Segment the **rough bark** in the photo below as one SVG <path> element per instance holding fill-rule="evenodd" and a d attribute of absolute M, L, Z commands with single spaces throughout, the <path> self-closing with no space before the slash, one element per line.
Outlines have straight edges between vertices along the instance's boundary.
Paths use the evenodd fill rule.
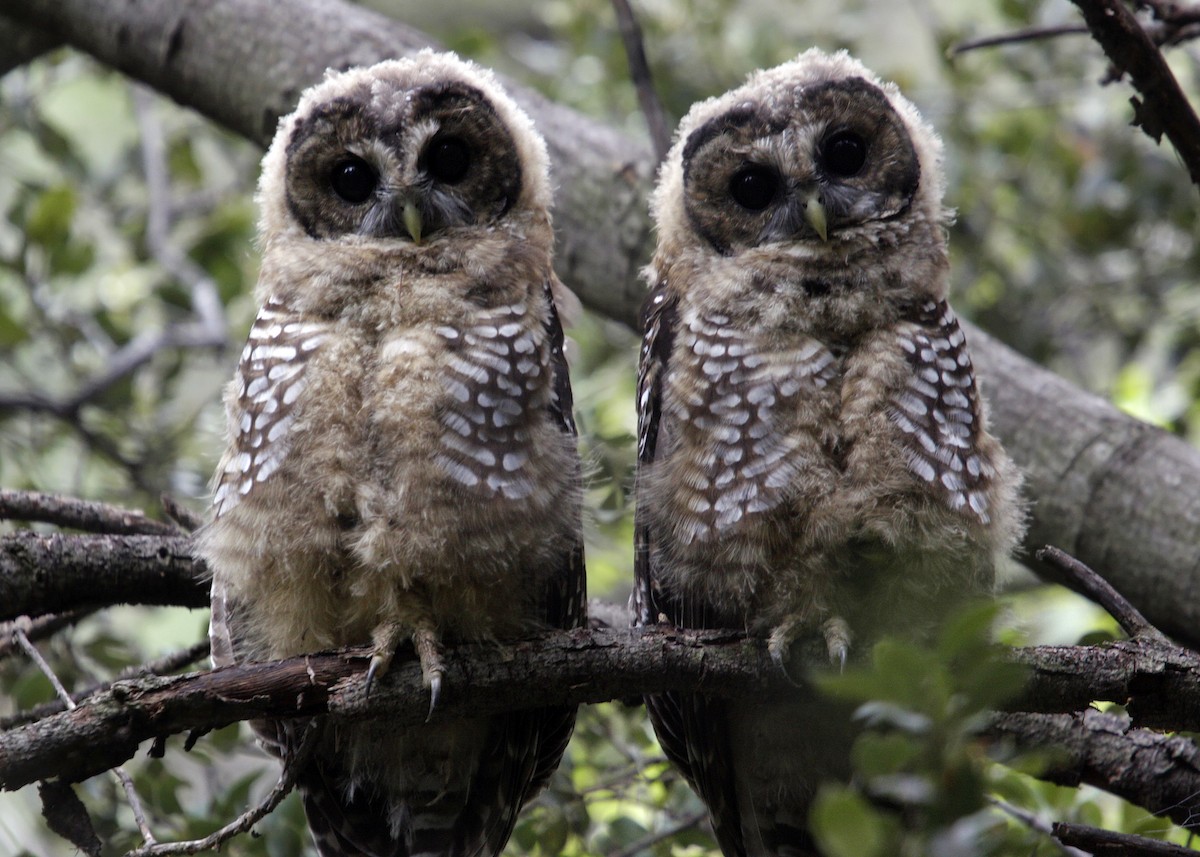
<path fill-rule="evenodd" d="M 1027 552 L 1047 542 L 1059 545 L 1103 573 L 1164 631 L 1200 643 L 1200 600 L 1190 596 L 1200 587 L 1200 560 L 1192 546 L 1200 526 L 1200 495 L 1185 486 L 1200 484 L 1200 452 L 1162 432 L 1123 415 L 972 328 L 969 333 L 997 432 L 1028 476 L 1026 494 L 1032 501 Z M 408 53 L 431 43 L 427 37 L 368 10 L 331 0 L 219 0 L 182 4 L 169 0 L 27 0 L 7 13 L 42 34 L 60 38 L 262 144 L 303 87 L 318 79 L 325 67 L 344 67 Z M 559 273 L 589 307 L 633 326 L 643 290 L 636 271 L 648 260 L 652 237 L 645 202 L 654 167 L 646 144 L 555 104 L 521 86 L 511 88 L 548 140 L 555 171 Z"/>
<path fill-rule="evenodd" d="M 1194 827 L 1200 812 L 1200 748 L 1190 739 L 1132 727 L 1127 717 L 1090 710 L 1072 714 L 1011 713 L 996 715 L 989 733 L 997 739 L 1011 741 L 1019 751 L 1041 750 L 1046 752 L 1047 764 L 1040 777 L 1064 786 L 1092 785 L 1124 798 L 1158 815 L 1164 816 L 1185 827 Z"/>
<path fill-rule="evenodd" d="M 1138 726 L 1179 731 L 1200 731 L 1200 654 L 1155 639 L 1139 638 L 1098 646 L 1039 646 L 1012 650 L 1013 660 L 1030 668 L 1024 691 L 1007 707 L 1032 712 L 1061 712 L 1087 709 L 1094 701 L 1116 702 L 1125 706 L 1133 724 Z"/>
<path fill-rule="evenodd" d="M 0 621 L 14 619 L 22 615 L 39 616 L 95 605 L 133 604 L 208 607 L 208 584 L 194 571 L 188 537 L 38 534 L 26 531 L 0 538 Z"/>
<path fill-rule="evenodd" d="M 133 755 L 141 741 L 190 730 L 216 728 L 235 721 L 270 716 L 297 716 L 327 713 L 350 719 L 385 714 L 396 727 L 425 722 L 430 704 L 416 660 L 397 661 L 366 699 L 362 679 L 369 653 L 366 648 L 346 653 L 304 656 L 276 662 L 173 677 L 148 677 L 116 682 L 108 691 L 90 696 L 76 708 L 0 733 L 0 789 L 11 790 L 53 776 L 75 782 L 114 767 Z M 789 680 L 772 665 L 764 643 L 728 632 L 676 632 L 603 629 L 560 633 L 510 646 L 465 645 L 447 650 L 445 675 L 435 719 L 450 720 L 546 705 L 598 702 L 652 691 L 689 688 L 722 695 L 767 694 L 781 689 Z"/>

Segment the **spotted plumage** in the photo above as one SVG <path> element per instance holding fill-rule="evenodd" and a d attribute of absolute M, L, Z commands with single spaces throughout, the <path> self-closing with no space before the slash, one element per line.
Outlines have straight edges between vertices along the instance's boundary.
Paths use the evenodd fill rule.
<path fill-rule="evenodd" d="M 963 332 L 948 305 L 940 142 L 909 102 L 845 53 L 830 56 L 814 50 L 692 110 L 684 119 L 652 200 L 660 239 L 650 267 L 638 388 L 639 438 L 634 605 L 638 624 L 742 628 L 765 638 L 776 661 L 795 667 L 793 645 L 809 634 L 823 639 L 835 664 L 864 651 L 883 633 L 922 634 L 963 598 L 989 591 L 996 562 L 1014 547 L 1021 528 L 1015 470 L 988 430 Z M 646 701 L 661 744 L 709 807 L 716 837 L 727 856 L 816 854 L 817 844 L 808 833 L 807 808 L 822 779 L 849 776 L 850 713 L 798 692 L 776 700 L 723 700 L 687 694 L 653 694 Z"/>
<path fill-rule="evenodd" d="M 372 645 L 368 686 L 387 670 L 395 650 L 415 646 L 434 703 L 442 680 L 442 646 L 459 641 L 508 642 L 548 628 L 578 628 L 585 620 L 585 584 L 580 531 L 581 479 L 559 310 L 571 298 L 553 274 L 548 163 L 541 138 L 488 72 L 450 55 L 422 52 L 413 58 L 331 75 L 303 95 L 295 114 L 284 119 L 266 157 L 260 186 L 262 266 L 256 296 L 261 306 L 226 397 L 230 441 L 215 478 L 213 518 L 200 535 L 199 549 L 213 575 L 211 638 L 218 667 L 352 645 Z M 556 708 L 440 723 L 435 707 L 430 724 L 400 730 L 385 721 L 325 722 L 313 761 L 298 776 L 312 835 L 322 857 L 496 855 L 503 849 L 522 806 L 544 786 L 558 764 L 574 724 L 574 708 Z M 303 731 L 294 724 L 257 723 L 264 747 L 288 761 Z"/>

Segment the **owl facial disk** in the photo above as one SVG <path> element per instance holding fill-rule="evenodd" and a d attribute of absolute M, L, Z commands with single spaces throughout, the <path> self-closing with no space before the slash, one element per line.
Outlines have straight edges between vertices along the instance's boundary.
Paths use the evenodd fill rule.
<path fill-rule="evenodd" d="M 918 158 L 902 120 L 880 89 L 860 77 L 796 85 L 790 97 L 743 101 L 703 122 L 685 140 L 682 150 L 685 212 L 691 225 L 717 252 L 728 255 L 766 244 L 811 241 L 827 242 L 859 225 L 890 219 L 908 209 L 921 179 Z"/>
<path fill-rule="evenodd" d="M 449 80 L 408 89 L 379 80 L 368 90 L 347 94 L 296 120 L 287 146 L 288 168 L 287 206 L 294 218 L 314 240 L 334 240 L 347 236 L 405 240 L 420 245 L 436 239 L 444 230 L 491 222 L 505 215 L 521 194 L 522 173 L 516 144 L 485 94 L 464 82 Z"/>

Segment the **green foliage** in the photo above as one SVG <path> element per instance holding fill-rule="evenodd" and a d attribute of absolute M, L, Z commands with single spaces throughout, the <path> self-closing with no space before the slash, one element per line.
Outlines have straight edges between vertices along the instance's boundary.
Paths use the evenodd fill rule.
<path fill-rule="evenodd" d="M 1067 7 L 1038 0 L 999 0 L 992 4 L 748 0 L 635 0 L 657 86 L 670 118 L 739 82 L 749 70 L 784 61 L 810 45 L 852 49 L 883 76 L 897 80 L 941 133 L 947 146 L 948 202 L 959 214 L 950 234 L 955 305 L 1017 348 L 1143 417 L 1200 441 L 1200 260 L 1195 228 L 1195 192 L 1170 149 L 1128 127 L 1127 85 L 1098 86 L 1106 62 L 1086 36 L 945 56 L 947 47 L 966 38 L 1076 19 Z M 0 465 L 0 486 L 77 494 L 154 510 L 162 490 L 202 508 L 222 429 L 220 394 L 250 320 L 256 263 L 251 199 L 260 151 L 159 98 L 148 105 L 121 76 L 63 50 L 0 78 L 0 400 Z M 868 666 L 826 679 L 826 691 L 857 704 L 863 730 L 854 749 L 855 784 L 822 786 L 811 818 L 829 855 L 1029 855 L 1040 839 L 992 805 L 993 797 L 1038 816 L 1110 827 L 1185 842 L 1182 831 L 1095 791 L 1056 788 L 1029 777 L 1039 759 L 990 760 L 977 735 L 984 711 L 1001 700 L 1016 679 L 989 642 L 989 611 L 964 613 L 931 644 L 881 642 Z M 508 853 L 518 855 L 716 855 L 698 799 L 663 758 L 640 707 L 615 703 L 584 708 L 563 766 L 518 824 Z M 527 6 L 482 4 L 400 9 L 453 48 L 539 88 L 549 96 L 644 137 L 644 127 L 609 0 L 541 0 Z M 572 331 L 571 362 L 581 442 L 589 470 L 587 544 L 591 594 L 622 603 L 631 584 L 635 336 L 590 315 Z M 161 839 L 201 836 L 225 823 L 272 788 L 278 772 L 243 726 L 209 733 L 186 755 L 173 737 L 162 761 L 140 756 L 127 765 Z M 16 405 L 33 398 L 66 402 L 136 338 L 191 318 L 190 289 L 156 259 L 146 234 L 151 197 L 140 143 L 161 124 L 170 211 L 169 240 L 213 280 L 227 318 L 229 349 L 161 352 L 69 414 Z M 66 687 L 77 690 L 202 637 L 205 614 L 130 608 L 100 613 L 41 647 Z M 1007 644 L 1110 638 L 1113 622 L 1059 592 L 1037 590 L 1008 597 L 999 638 Z M 0 853 L 58 857 L 73 851 L 46 831 L 29 790 L 0 796 Z M 139 841 L 126 799 L 111 777 L 97 777 L 76 786 L 110 855 Z M 268 857 L 310 853 L 295 795 L 224 853 Z M 51 685 L 26 659 L 0 659 L 0 717 L 52 699 Z M 1172 61 L 1196 103 L 1197 60 L 1177 51 Z"/>
<path fill-rule="evenodd" d="M 1023 673 L 991 641 L 991 629 L 999 608 L 989 603 L 955 615 L 942 628 L 934 646 L 888 638 L 875 645 L 869 664 L 819 679 L 821 689 L 833 697 L 859 704 L 855 717 L 865 727 L 854 744 L 852 759 L 856 776 L 855 785 L 825 784 L 811 813 L 814 830 L 822 847 L 835 857 L 843 855 L 979 855 L 1004 854 L 1003 821 L 987 802 L 986 759 L 977 736 L 990 711 L 1021 688 Z"/>

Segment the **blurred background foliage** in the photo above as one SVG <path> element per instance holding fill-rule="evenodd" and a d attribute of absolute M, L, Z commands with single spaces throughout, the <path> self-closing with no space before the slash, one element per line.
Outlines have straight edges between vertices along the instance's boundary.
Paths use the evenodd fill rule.
<path fill-rule="evenodd" d="M 810 45 L 850 49 L 883 77 L 896 80 L 946 138 L 949 204 L 959 211 L 951 236 L 955 302 L 960 311 L 1022 352 L 1143 419 L 1200 441 L 1200 275 L 1195 192 L 1172 150 L 1131 128 L 1127 85 L 1101 86 L 1107 63 L 1085 34 L 947 55 L 961 41 L 1028 27 L 1078 23 L 1078 14 L 1065 0 L 998 0 L 970 5 L 951 0 L 634 0 L 657 85 L 673 122 L 697 99 L 725 91 L 752 69 L 782 62 Z M 201 510 L 222 437 L 221 392 L 253 316 L 255 186 L 259 150 L 77 54 L 60 50 L 0 78 L 0 408 L 0 486 L 77 495 L 155 511 L 163 491 Z M 996 699 L 964 677 L 994 670 L 983 619 L 973 612 L 936 645 L 888 644 L 864 670 L 829 680 L 829 691 L 864 704 L 869 726 L 856 752 L 857 786 L 823 788 L 813 820 L 830 855 L 1028 855 L 1057 849 L 997 806 L 997 799 L 1041 818 L 1093 824 L 1184 842 L 1185 833 L 1105 794 L 1046 786 L 1025 773 L 1036 761 L 996 764 L 973 737 L 979 713 Z M 515 831 L 511 854 L 704 856 L 716 853 L 698 802 L 665 762 L 640 708 L 616 702 L 584 709 L 564 766 Z M 523 5 L 466 0 L 435 4 L 374 0 L 370 4 L 559 101 L 645 137 L 609 0 L 539 0 Z M 573 331 L 572 371 L 584 452 L 590 465 L 589 580 L 592 595 L 621 603 L 631 580 L 635 335 L 612 322 L 589 315 Z M 237 727 L 210 734 L 185 755 L 174 738 L 163 761 L 140 757 L 129 765 L 160 840 L 204 835 L 270 788 L 277 771 Z M 198 611 L 123 608 L 95 615 L 41 646 L 68 687 L 80 687 L 203 638 L 208 616 Z M 1072 642 L 1110 635 L 1112 622 L 1063 591 L 1023 585 L 1005 596 L 1004 643 Z M 44 830 L 32 789 L 0 796 L 0 855 L 66 855 L 74 850 Z M 78 786 L 110 855 L 137 845 L 132 815 L 113 778 L 101 776 Z M 233 855 L 295 855 L 309 848 L 295 798 L 226 850 Z M 0 660 L 0 718 L 50 698 L 50 684 L 21 657 Z M 143 338 L 200 319 L 218 320 L 222 340 L 155 350 L 118 378 L 104 370 L 134 352 Z M 886 814 L 862 799 L 880 780 L 910 788 L 922 811 Z M 1168 58 L 1193 103 L 1200 103 L 1200 63 L 1195 46 L 1173 49 Z M 195 262 L 215 303 L 203 306 L 168 250 Z M 151 236 L 153 218 L 165 225 L 167 251 Z"/>

